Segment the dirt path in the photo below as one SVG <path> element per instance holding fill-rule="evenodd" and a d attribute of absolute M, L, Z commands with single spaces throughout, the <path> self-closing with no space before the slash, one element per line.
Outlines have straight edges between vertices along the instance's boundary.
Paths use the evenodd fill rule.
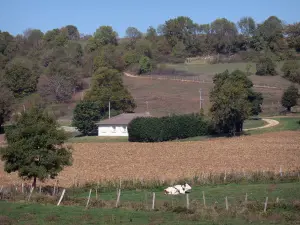
<path fill-rule="evenodd" d="M 262 120 L 266 122 L 267 124 L 263 126 L 259 127 L 252 128 L 246 129 L 244 129 L 244 131 L 248 131 L 253 130 L 262 129 L 272 127 L 278 125 L 279 123 L 277 120 L 264 118 Z"/>

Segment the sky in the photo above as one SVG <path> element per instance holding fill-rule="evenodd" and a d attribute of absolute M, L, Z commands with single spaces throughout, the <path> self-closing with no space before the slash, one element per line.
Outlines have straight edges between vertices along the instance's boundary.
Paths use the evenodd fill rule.
<path fill-rule="evenodd" d="M 224 17 L 236 23 L 242 16 L 252 16 L 259 24 L 273 14 L 287 23 L 292 23 L 300 21 L 300 0 L 233 0 L 150 0 L 146 1 L 138 0 L 87 0 L 83 1 L 75 0 L 2 0 L 1 4 L 0 21 L 0 30 L 9 32 L 14 35 L 24 33 L 22 32 L 28 28 L 40 29 L 44 32 L 55 28 L 59 28 L 68 25 L 75 25 L 79 29 L 80 33 L 93 34 L 98 27 L 102 25 L 110 25 L 117 31 L 120 37 L 124 36 L 127 27 L 134 26 L 144 33 L 150 25 L 156 27 L 160 24 L 163 24 L 166 20 L 180 16 L 188 16 L 195 22 L 199 24 L 210 23 L 217 18 Z"/>

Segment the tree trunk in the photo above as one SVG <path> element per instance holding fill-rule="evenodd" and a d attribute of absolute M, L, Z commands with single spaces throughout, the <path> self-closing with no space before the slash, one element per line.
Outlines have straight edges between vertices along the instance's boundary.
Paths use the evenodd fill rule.
<path fill-rule="evenodd" d="M 36 177 L 34 177 L 32 185 L 32 187 L 36 188 Z"/>
<path fill-rule="evenodd" d="M 290 112 L 291 112 L 291 107 L 287 107 L 287 111 Z"/>

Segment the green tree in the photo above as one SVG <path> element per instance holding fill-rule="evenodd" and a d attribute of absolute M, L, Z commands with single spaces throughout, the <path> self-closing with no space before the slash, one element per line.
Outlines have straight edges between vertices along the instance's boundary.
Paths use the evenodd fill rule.
<path fill-rule="evenodd" d="M 80 37 L 79 32 L 77 27 L 73 25 L 67 25 L 65 28 L 67 33 L 68 39 L 71 40 L 79 40 Z"/>
<path fill-rule="evenodd" d="M 236 26 L 234 23 L 224 18 L 220 18 L 222 19 L 217 19 L 211 23 L 211 28 L 209 36 L 209 40 L 213 46 L 216 51 L 220 53 L 224 53 L 226 54 L 234 51 L 235 49 L 235 44 L 237 37 L 238 34 Z"/>
<path fill-rule="evenodd" d="M 157 33 L 156 29 L 154 27 L 150 26 L 147 30 L 147 32 L 145 38 L 150 41 L 153 42 L 155 42 L 157 39 L 158 34 Z"/>
<path fill-rule="evenodd" d="M 162 29 L 163 34 L 170 45 L 173 47 L 179 42 L 184 42 L 182 43 L 186 46 L 185 47 L 189 48 L 191 44 L 192 37 L 195 31 L 196 27 L 196 25 L 189 17 L 179 16 L 179 17 L 166 21 Z"/>
<path fill-rule="evenodd" d="M 54 30 L 50 30 L 45 33 L 44 37 L 43 37 L 46 42 L 51 42 L 55 40 L 56 36 L 60 34 L 60 30 L 58 29 L 52 29 Z"/>
<path fill-rule="evenodd" d="M 256 24 L 253 18 L 251 17 L 244 17 L 240 19 L 238 23 L 238 26 L 242 34 L 247 37 L 251 37 L 254 33 L 256 28 Z"/>
<path fill-rule="evenodd" d="M 49 102 L 67 102 L 71 99 L 73 94 L 74 94 L 76 89 L 79 85 L 80 77 L 80 72 L 75 66 L 70 63 L 66 62 L 61 64 L 58 60 L 49 65 L 46 71 L 46 74 L 40 77 L 38 83 L 37 88 L 38 92 L 44 100 L 46 100 Z"/>
<path fill-rule="evenodd" d="M 0 96 L 0 131 L 2 126 L 4 122 L 8 121 L 12 112 L 12 108 L 14 101 L 14 97 L 12 92 L 5 86 L 4 87 L 3 81 L 2 83 L 0 79 L 0 91 L 1 89 Z"/>
<path fill-rule="evenodd" d="M 38 78 L 34 71 L 34 66 L 31 61 L 25 58 L 15 58 L 7 64 L 5 68 L 4 79 L 4 81 L 9 89 L 13 92 L 16 97 L 22 97 L 27 95 L 36 91 L 37 80 Z"/>
<path fill-rule="evenodd" d="M 146 56 L 142 56 L 139 61 L 140 69 L 140 74 L 143 74 L 148 73 L 152 71 L 152 63 L 150 58 Z"/>
<path fill-rule="evenodd" d="M 98 51 L 98 55 L 95 56 L 93 62 L 93 71 L 96 71 L 98 68 L 105 67 L 122 71 L 124 69 L 125 65 L 125 63 L 122 57 L 122 55 L 120 51 L 118 50 L 116 46 L 112 45 L 107 45 L 100 48 L 102 49 Z"/>
<path fill-rule="evenodd" d="M 4 170 L 9 173 L 18 171 L 19 176 L 25 179 L 33 179 L 33 187 L 36 187 L 36 180 L 38 179 L 42 181 L 49 177 L 54 179 L 63 168 L 72 164 L 72 155 L 70 147 L 63 145 L 67 138 L 66 134 L 62 130 L 58 129 L 59 127 L 55 120 L 38 108 L 35 107 L 22 114 L 12 128 L 8 129 L 6 132 L 6 137 L 8 146 L 2 149 L 1 152 L 2 159 L 5 163 Z"/>
<path fill-rule="evenodd" d="M 101 110 L 101 115 L 105 114 L 108 110 L 108 104 L 110 100 L 112 109 L 123 112 L 132 112 L 136 106 L 132 97 L 127 89 L 123 86 L 122 76 L 120 72 L 114 69 L 111 69 L 104 67 L 96 69 L 98 70 L 93 74 L 91 88 L 86 94 L 84 99 L 89 101 L 96 102 L 100 106 Z"/>
<path fill-rule="evenodd" d="M 285 91 L 282 96 L 281 102 L 282 106 L 286 108 L 288 112 L 290 112 L 292 107 L 296 105 L 299 98 L 300 97 L 298 88 L 292 85 L 293 86 L 289 86 Z"/>
<path fill-rule="evenodd" d="M 29 45 L 33 47 L 34 46 L 38 45 L 38 43 L 42 40 L 44 35 L 43 32 L 37 29 L 27 29 L 24 33 L 24 37 L 25 37 Z"/>
<path fill-rule="evenodd" d="M 296 22 L 298 23 L 287 25 L 285 28 L 285 34 L 287 37 L 287 42 L 290 48 L 294 48 L 295 50 L 299 52 L 300 50 L 300 22 Z"/>
<path fill-rule="evenodd" d="M 262 76 L 266 75 L 270 75 L 272 76 L 277 75 L 276 68 L 276 66 L 274 62 L 268 57 L 261 57 L 256 65 L 256 75 L 260 75 Z"/>
<path fill-rule="evenodd" d="M 283 73 L 283 77 L 293 82 L 300 84 L 300 65 L 298 61 L 296 60 L 288 60 L 286 61 L 285 61 L 281 69 L 281 70 Z"/>
<path fill-rule="evenodd" d="M 136 40 L 142 38 L 142 32 L 140 32 L 137 28 L 133 27 L 128 27 L 126 30 L 126 37 L 132 39 Z"/>
<path fill-rule="evenodd" d="M 258 50 L 270 50 L 275 53 L 285 50 L 286 47 L 285 42 L 283 36 L 283 28 L 284 30 L 283 22 L 278 18 L 274 16 L 271 16 L 261 24 L 259 25 L 258 26 L 254 34 L 253 40 L 253 44 L 257 51 Z"/>
<path fill-rule="evenodd" d="M 88 101 L 80 101 L 76 106 L 74 110 L 74 114 L 72 124 L 74 126 L 84 135 L 88 135 L 95 131 L 97 127 L 95 123 L 100 120 L 101 114 L 100 115 L 101 110 L 98 104 L 94 102 Z"/>
<path fill-rule="evenodd" d="M 222 133 L 227 133 L 233 135 L 242 131 L 244 122 L 250 115 L 257 114 L 261 111 L 260 106 L 262 102 L 262 97 L 260 93 L 255 93 L 252 89 L 253 84 L 249 79 L 246 74 L 241 71 L 237 70 L 231 73 L 227 71 L 216 75 L 213 80 L 214 84 L 214 87 L 210 94 L 210 101 L 213 103 L 210 110 L 212 114 L 212 118 L 218 131 Z"/>
<path fill-rule="evenodd" d="M 102 46 L 110 44 L 113 45 L 117 45 L 117 39 L 118 35 L 117 32 L 115 32 L 111 26 L 102 26 L 98 28 L 94 34 L 94 38 L 98 46 Z"/>

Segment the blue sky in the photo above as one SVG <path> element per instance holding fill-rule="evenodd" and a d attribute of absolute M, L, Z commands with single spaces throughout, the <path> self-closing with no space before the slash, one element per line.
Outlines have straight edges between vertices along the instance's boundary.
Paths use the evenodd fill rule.
<path fill-rule="evenodd" d="M 236 23 L 242 16 L 252 16 L 257 22 L 261 22 L 271 15 L 275 15 L 287 23 L 292 23 L 300 20 L 300 16 L 299 12 L 300 6 L 300 0 L 249 0 L 245 1 L 241 0 L 188 0 L 184 1 L 172 0 L 150 0 L 146 1 L 130 0 L 117 0 L 111 1 L 105 0 L 87 0 L 83 1 L 75 0 L 4 0 L 1 2 L 0 23 L 0 30 L 9 32 L 15 35 L 22 32 L 27 28 L 36 28 L 40 29 L 44 32 L 48 30 L 61 27 L 70 24 L 77 26 L 81 33 L 92 34 L 100 25 L 110 25 L 118 32 L 120 36 L 123 36 L 127 27 L 132 26 L 136 27 L 143 32 L 151 25 L 155 27 L 160 24 L 169 19 L 178 16 L 188 16 L 198 23 L 209 23 L 218 18 L 224 17 Z"/>

